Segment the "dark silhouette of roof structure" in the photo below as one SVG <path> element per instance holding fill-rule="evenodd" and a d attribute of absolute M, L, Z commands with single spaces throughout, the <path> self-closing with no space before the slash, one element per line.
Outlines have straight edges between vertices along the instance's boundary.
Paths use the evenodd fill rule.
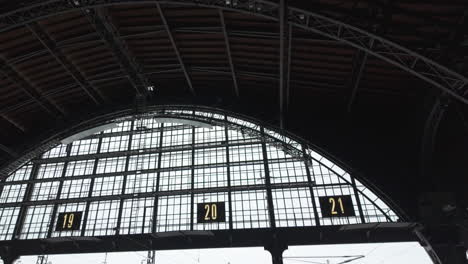
<path fill-rule="evenodd" d="M 468 171 L 466 149 L 468 142 L 467 104 L 468 4 L 465 0 L 394 0 L 360 1 L 319 0 L 308 1 L 194 0 L 165 1 L 71 0 L 50 0 L 46 1 L 0 1 L 0 163 L 4 168 L 59 131 L 98 115 L 137 105 L 170 103 L 212 106 L 249 115 L 297 134 L 345 161 L 384 191 L 412 217 L 417 218 L 417 196 L 427 191 L 458 191 L 462 197 Z"/>

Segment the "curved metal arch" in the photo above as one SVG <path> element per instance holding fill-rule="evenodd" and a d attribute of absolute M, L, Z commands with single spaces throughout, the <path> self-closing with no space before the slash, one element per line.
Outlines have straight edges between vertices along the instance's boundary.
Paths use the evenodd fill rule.
<path fill-rule="evenodd" d="M 468 78 L 426 57 L 393 42 L 356 27 L 316 13 L 297 8 L 289 7 L 287 11 L 288 22 L 293 25 L 342 42 L 375 56 L 435 86 L 463 103 L 468 104 L 468 99 L 463 96 L 468 90 Z M 12 11 L 0 16 L 0 22 L 6 26 L 0 29 L 1 33 L 40 19 L 59 14 L 73 11 L 79 9 L 94 8 L 102 6 L 137 3 L 159 3 L 168 4 L 191 5 L 223 9 L 247 13 L 253 15 L 260 16 L 277 21 L 279 18 L 280 8 L 278 4 L 263 0 L 241 1 L 207 0 L 102 0 L 49 0 Z"/>

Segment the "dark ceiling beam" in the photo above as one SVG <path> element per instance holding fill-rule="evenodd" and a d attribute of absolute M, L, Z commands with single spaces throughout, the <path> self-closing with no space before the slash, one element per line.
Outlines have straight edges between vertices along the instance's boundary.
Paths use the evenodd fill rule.
<path fill-rule="evenodd" d="M 84 9 L 83 11 L 89 21 L 101 38 L 111 50 L 116 58 L 121 68 L 129 77 L 128 79 L 136 91 L 137 95 L 145 95 L 148 91 L 148 87 L 153 86 L 151 82 L 143 73 L 142 67 L 136 62 L 135 57 L 131 55 L 125 44 L 121 39 L 117 31 L 110 22 L 111 20 L 107 14 L 104 14 L 104 10 Z"/>
<path fill-rule="evenodd" d="M 105 100 L 103 96 L 98 89 L 92 86 L 81 73 L 68 59 L 57 46 L 55 42 L 51 37 L 41 25 L 37 23 L 33 23 L 26 26 L 41 43 L 49 52 L 51 56 L 55 58 L 55 59 L 77 83 L 81 88 L 92 100 L 96 105 L 100 105 Z"/>
<path fill-rule="evenodd" d="M 26 131 L 25 127 L 17 122 L 18 121 L 13 120 L 4 113 L 0 113 L 0 116 L 4 119 L 10 123 L 19 130 L 24 133 Z"/>
<path fill-rule="evenodd" d="M 171 43 L 181 67 L 188 85 L 191 93 L 193 94 L 191 95 L 196 95 L 196 93 L 192 84 L 192 82 L 187 70 L 186 65 L 185 65 L 179 50 L 177 46 L 176 42 L 170 27 L 162 9 L 159 3 L 157 1 L 156 6 L 159 12 L 159 14 L 164 25 L 168 35 Z"/>
<path fill-rule="evenodd" d="M 239 98 L 239 90 L 237 78 L 233 61 L 231 51 L 229 36 L 227 32 L 227 28 L 226 26 L 224 14 L 222 9 L 219 9 L 219 14 L 222 27 L 222 30 L 224 38 L 226 49 L 227 54 L 231 72 L 232 74 L 233 83 L 235 91 L 235 95 Z"/>
<path fill-rule="evenodd" d="M 2 144 L 0 144 L 0 150 L 4 152 L 9 155 L 9 156 L 13 158 L 17 158 L 19 156 L 18 153 L 17 153 L 10 148 Z"/>
<path fill-rule="evenodd" d="M 20 73 L 15 70 L 12 66 L 3 60 L 3 58 L 0 58 L 0 65 L 2 65 L 0 68 L 0 73 L 10 80 L 25 93 L 32 99 L 42 108 L 48 113 L 54 117 L 66 116 L 67 114 L 65 110 L 60 107 L 53 101 L 42 96 L 26 79 L 22 77 Z"/>

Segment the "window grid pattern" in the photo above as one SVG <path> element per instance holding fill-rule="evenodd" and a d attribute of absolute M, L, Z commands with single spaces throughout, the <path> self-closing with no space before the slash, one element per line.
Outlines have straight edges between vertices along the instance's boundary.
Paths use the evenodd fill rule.
<path fill-rule="evenodd" d="M 270 227 L 267 205 L 267 195 L 265 190 L 261 190 L 257 191 L 248 191 L 232 192 L 232 207 L 233 228 L 238 229 L 261 228 L 265 228 Z"/>
<path fill-rule="evenodd" d="M 95 138 L 91 139 L 87 139 L 75 141 L 72 144 L 70 156 L 94 154 L 97 153 L 99 141 L 99 139 Z"/>
<path fill-rule="evenodd" d="M 129 136 L 117 136 L 113 137 L 106 137 L 102 138 L 100 153 L 112 152 L 121 151 L 127 150 L 128 146 L 129 138 Z"/>
<path fill-rule="evenodd" d="M 127 175 L 127 179 L 125 188 L 125 192 L 126 194 L 133 193 L 149 193 L 154 192 L 156 191 L 157 181 L 157 174 L 155 173 L 143 173 L 145 174 Z"/>
<path fill-rule="evenodd" d="M 7 207 L 5 208 L 0 208 L 0 240 L 8 240 L 12 239 L 12 236 L 14 231 L 15 225 L 17 221 L 20 210 L 20 207 Z"/>
<path fill-rule="evenodd" d="M 121 218 L 120 229 L 120 234 L 132 234 L 151 233 L 152 227 L 153 216 L 154 198 L 144 198 L 140 199 L 128 199 L 123 202 L 122 214 Z"/>
<path fill-rule="evenodd" d="M 44 153 L 38 160 L 36 175 L 31 175 L 34 167 L 31 163 L 24 165 L 0 184 L 0 222 L 16 224 L 17 209 L 8 210 L 13 203 L 22 204 L 28 184 L 32 187 L 29 199 L 34 205 L 26 205 L 26 219 L 21 228 L 20 237 L 26 239 L 45 237 L 52 220 L 51 201 L 59 197 L 58 212 L 75 211 L 83 211 L 83 223 L 88 220 L 85 231 L 52 231 L 52 236 L 78 236 L 83 233 L 88 236 L 113 235 L 118 231 L 122 234 L 134 234 L 151 232 L 154 220 L 156 232 L 190 230 L 192 222 L 194 230 L 228 229 L 231 216 L 233 229 L 268 228 L 270 224 L 267 202 L 266 178 L 265 168 L 269 168 L 275 219 L 277 227 L 313 226 L 317 223 L 324 226 L 362 223 L 358 205 L 358 196 L 365 222 L 379 222 L 398 221 L 398 216 L 380 198 L 334 163 L 307 148 L 305 154 L 312 158 L 307 161 L 288 150 L 284 144 L 270 142 L 274 138 L 288 140 L 283 135 L 265 129 L 265 133 L 269 135 L 265 144 L 268 167 L 264 163 L 260 126 L 238 118 L 228 118 L 229 127 L 217 126 L 211 128 L 191 128 L 188 124 L 166 123 L 162 126 L 156 119 L 147 118 L 142 120 L 126 121 L 113 128 L 70 144 L 70 158 L 66 152 L 67 146 L 60 145 Z M 327 218 L 322 216 L 319 200 L 321 196 L 351 195 L 356 216 Z M 226 212 L 226 223 L 197 223 L 196 204 L 204 202 L 225 202 Z M 119 231 L 117 225 L 118 212 L 121 200 L 109 200 L 111 196 L 118 196 L 122 194 L 152 194 L 146 198 L 126 198 L 122 203 L 122 217 Z M 0 239 L 11 239 L 12 232 L 7 223 L 1 235 Z M 153 220 L 154 194 L 158 198 L 157 215 Z M 89 210 L 86 214 L 86 203 L 83 199 L 88 197 L 92 187 Z M 202 116 L 215 118 L 212 113 L 197 112 Z M 303 148 L 295 141 L 289 140 L 294 148 Z M 193 205 L 190 193 L 193 185 L 195 191 Z M 309 187 L 308 171 L 312 181 L 312 194 Z M 34 182 L 14 183 L 34 178 Z M 182 112 L 178 114 L 194 115 L 192 111 Z M 217 115 L 218 121 L 225 121 L 223 115 Z M 227 191 L 228 185 L 232 188 L 230 198 Z M 63 185 L 59 195 L 58 191 L 61 180 Z M 65 178 L 61 178 L 66 163 Z M 76 199 L 71 203 L 64 203 L 68 199 Z M 233 208 L 229 208 L 229 197 Z M 317 206 L 314 210 L 312 198 Z M 231 183 L 227 182 L 229 172 Z"/>
<path fill-rule="evenodd" d="M 103 177 L 95 178 L 93 192 L 92 191 L 92 196 L 103 196 L 118 195 L 122 193 L 123 179 L 125 178 L 122 176 L 113 176 L 109 177 Z"/>
<path fill-rule="evenodd" d="M 314 226 L 315 224 L 314 209 L 309 189 L 303 188 L 290 188 L 292 189 L 272 190 L 272 195 L 274 207 L 276 226 L 279 227 Z"/>
<path fill-rule="evenodd" d="M 59 186 L 60 182 L 58 181 L 50 181 L 46 182 L 41 182 L 35 183 L 32 192 L 31 199 L 32 201 L 45 200 L 52 200 L 56 199 Z"/>
<path fill-rule="evenodd" d="M 25 219 L 20 236 L 21 239 L 31 239 L 46 238 L 50 224 L 53 209 L 54 205 L 40 205 L 36 206 L 31 206 L 27 208 L 26 216 Z"/>
<path fill-rule="evenodd" d="M 26 191 L 27 185 L 28 184 L 16 184 L 14 185 L 5 185 L 2 191 L 0 198 L 0 203 L 14 203 L 21 202 L 23 199 Z"/>
<path fill-rule="evenodd" d="M 47 163 L 45 164 L 41 164 L 37 175 L 37 179 L 52 178 L 57 178 L 62 176 L 64 165 L 64 163 Z"/>
<path fill-rule="evenodd" d="M 93 173 L 94 163 L 95 165 L 95 160 L 82 160 L 80 161 L 70 161 L 67 166 L 65 175 L 66 177 L 71 176 L 90 175 Z"/>
<path fill-rule="evenodd" d="M 24 166 L 17 170 L 6 179 L 6 182 L 22 181 L 30 178 L 33 166 L 30 164 L 26 164 L 28 165 L 24 165 Z"/>
<path fill-rule="evenodd" d="M 67 146 L 68 145 L 66 145 L 61 144 L 57 146 L 46 152 L 42 155 L 42 158 L 47 159 L 47 158 L 64 157 L 67 155 L 67 150 L 66 152 Z"/>
<path fill-rule="evenodd" d="M 179 196 L 171 196 L 159 197 L 158 206 L 158 212 L 156 226 L 156 232 L 162 232 L 177 231 L 190 230 L 191 199 L 190 195 L 183 195 Z"/>
<path fill-rule="evenodd" d="M 101 201 L 91 202 L 90 204 L 85 232 L 85 236 L 97 236 L 112 235 L 116 234 L 117 229 L 118 215 L 119 210 L 120 202 L 119 200 L 113 200 L 109 201 Z"/>
<path fill-rule="evenodd" d="M 82 198 L 87 197 L 89 192 L 89 190 L 91 183 L 91 179 L 79 179 L 75 180 L 66 180 L 63 182 L 62 191 L 61 189 L 60 199 Z"/>
<path fill-rule="evenodd" d="M 163 136 L 163 147 L 166 147 L 171 146 L 169 147 L 180 145 L 185 145 L 192 144 L 192 129 L 179 129 L 175 130 L 170 130 L 164 131 Z"/>
<path fill-rule="evenodd" d="M 159 189 L 160 191 L 164 191 L 185 190 L 190 189 L 191 185 L 191 170 L 178 170 L 176 171 L 165 171 L 160 173 L 160 182 Z"/>

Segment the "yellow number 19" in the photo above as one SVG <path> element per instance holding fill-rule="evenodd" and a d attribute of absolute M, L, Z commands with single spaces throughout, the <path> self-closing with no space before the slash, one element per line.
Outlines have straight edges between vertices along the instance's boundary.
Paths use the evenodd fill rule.
<path fill-rule="evenodd" d="M 72 228 L 74 219 L 74 214 L 72 213 L 68 214 L 66 214 L 64 215 L 63 224 L 63 229 L 67 228 L 70 229 Z"/>

